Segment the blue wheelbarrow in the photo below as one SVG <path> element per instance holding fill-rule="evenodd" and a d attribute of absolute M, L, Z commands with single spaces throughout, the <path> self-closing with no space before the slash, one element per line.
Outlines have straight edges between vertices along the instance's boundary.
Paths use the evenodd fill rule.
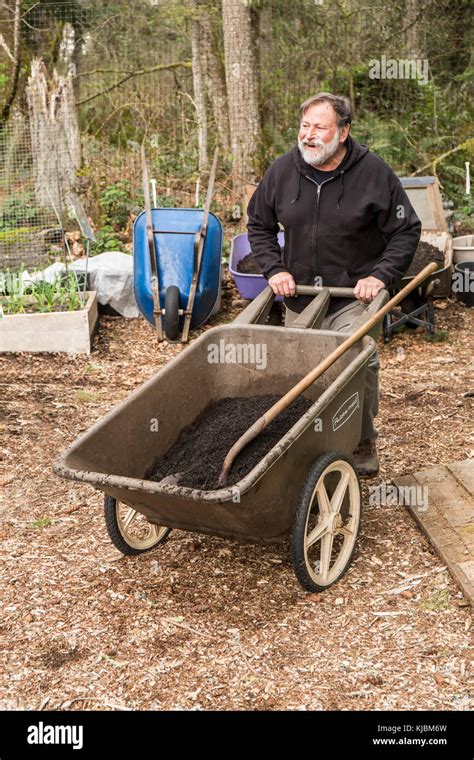
<path fill-rule="evenodd" d="M 220 220 L 209 211 L 217 166 L 217 150 L 214 156 L 204 209 L 178 208 L 151 208 L 147 165 L 144 149 L 142 145 L 142 162 L 145 209 L 136 219 L 133 232 L 134 276 L 134 289 L 136 301 L 141 313 L 156 329 L 158 341 L 166 340 L 176 342 L 180 333 L 182 342 L 187 342 L 190 329 L 198 327 L 204 323 L 219 309 L 221 292 L 221 272 L 223 229 Z"/>

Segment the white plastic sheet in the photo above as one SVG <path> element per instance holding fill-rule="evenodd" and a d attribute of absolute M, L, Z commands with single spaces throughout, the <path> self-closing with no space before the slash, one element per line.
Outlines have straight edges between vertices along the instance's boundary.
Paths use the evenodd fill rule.
<path fill-rule="evenodd" d="M 105 305 L 109 305 L 121 315 L 130 318 L 138 317 L 139 311 L 135 299 L 133 289 L 133 259 L 131 255 L 116 251 L 110 251 L 89 258 L 87 268 L 89 279 L 89 289 L 97 291 L 98 303 Z M 78 272 L 86 272 L 86 258 L 73 262 L 70 268 Z"/>

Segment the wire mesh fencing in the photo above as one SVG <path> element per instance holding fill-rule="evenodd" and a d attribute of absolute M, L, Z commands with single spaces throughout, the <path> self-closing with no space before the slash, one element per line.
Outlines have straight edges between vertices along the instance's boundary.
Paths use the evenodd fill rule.
<path fill-rule="evenodd" d="M 139 14 L 140 4 L 132 0 L 105 4 L 77 2 L 38 3 L 20 11 L 20 47 L 28 65 L 21 75 L 21 92 L 8 110 L 12 82 L 1 74 L 11 66 L 9 58 L 16 47 L 14 2 L 4 5 L 0 14 L 3 43 L 0 47 L 0 96 L 3 102 L 3 119 L 0 124 L 0 266 L 3 270 L 21 266 L 41 268 L 64 254 L 63 232 L 70 232 L 79 256 L 85 249 L 79 243 L 78 226 L 68 199 L 71 192 L 79 194 L 87 213 L 102 230 L 98 250 L 123 247 L 130 238 L 130 218 L 142 203 L 139 144 L 145 140 L 155 176 L 161 173 L 156 202 L 166 205 L 182 201 L 194 203 L 193 187 L 177 193 L 163 167 L 176 152 L 179 129 L 189 146 L 180 153 L 191 154 L 187 117 L 193 110 L 192 100 L 175 71 L 180 70 L 188 81 L 190 63 L 181 51 L 180 35 L 164 23 L 157 3 L 145 4 Z M 189 171 L 189 161 L 184 172 L 171 172 L 180 175 Z"/>

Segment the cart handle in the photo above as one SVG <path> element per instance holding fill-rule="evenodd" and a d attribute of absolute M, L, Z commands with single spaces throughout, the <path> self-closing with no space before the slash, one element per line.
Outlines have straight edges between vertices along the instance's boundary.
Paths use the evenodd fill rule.
<path fill-rule="evenodd" d="M 428 276 L 436 270 L 437 264 L 433 262 L 428 265 L 367 321 L 363 324 L 322 361 L 319 365 L 314 368 L 257 420 L 253 424 L 237 441 L 231 448 L 225 457 L 219 480 L 219 486 L 225 485 L 226 481 L 234 460 L 240 452 L 248 443 L 259 435 L 273 420 L 312 384 L 351 347 L 363 337 L 395 306 L 401 301 Z"/>
<path fill-rule="evenodd" d="M 162 314 L 159 295 L 160 287 L 158 267 L 156 242 L 153 229 L 153 224 L 151 208 L 150 192 L 148 170 L 144 144 L 142 142 L 141 149 L 141 158 L 143 187 L 146 222 L 147 237 L 151 271 L 151 277 L 153 304 L 153 312 L 158 342 L 163 342 Z"/>
<path fill-rule="evenodd" d="M 354 293 L 354 287 L 319 286 L 303 285 L 296 284 L 296 295 L 316 295 L 323 291 L 329 291 L 330 296 L 345 298 L 355 298 Z"/>

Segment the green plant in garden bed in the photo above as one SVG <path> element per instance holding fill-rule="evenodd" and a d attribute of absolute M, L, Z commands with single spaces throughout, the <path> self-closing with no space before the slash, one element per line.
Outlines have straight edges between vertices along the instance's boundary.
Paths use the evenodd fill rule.
<path fill-rule="evenodd" d="M 44 313 L 76 311 L 84 307 L 84 297 L 80 289 L 80 285 L 74 273 L 58 277 L 51 283 L 44 281 L 32 282 L 23 280 L 23 270 L 14 273 L 8 272 L 0 274 L 0 304 L 4 315 L 9 315 L 33 313 Z"/>

